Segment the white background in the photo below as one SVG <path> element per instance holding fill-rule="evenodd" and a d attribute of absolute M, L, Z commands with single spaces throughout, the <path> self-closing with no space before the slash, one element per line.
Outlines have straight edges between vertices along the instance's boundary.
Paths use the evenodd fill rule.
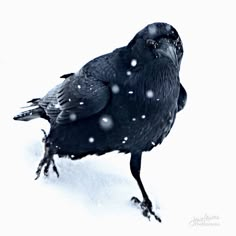
<path fill-rule="evenodd" d="M 1 146 L 0 179 L 0 235 L 118 235 L 122 234 L 131 235 L 235 235 L 235 173 L 235 100 L 235 48 L 236 40 L 235 25 L 236 19 L 233 1 L 166 1 L 162 0 L 128 1 L 25 1 L 9 1 L 0 2 L 0 101 L 1 113 L 0 118 Z M 95 57 L 127 44 L 137 32 L 151 22 L 169 22 L 177 29 L 183 41 L 185 52 L 181 69 L 181 81 L 188 93 L 187 107 L 177 116 L 176 122 L 170 134 L 163 143 L 151 152 L 144 154 L 142 170 L 143 182 L 158 213 L 163 221 L 162 225 L 154 221 L 148 222 L 129 201 L 132 195 L 140 196 L 139 190 L 129 171 L 129 155 L 111 153 L 101 157 L 88 157 L 80 161 L 56 160 L 61 176 L 58 180 L 52 173 L 49 179 L 44 178 L 34 181 L 36 167 L 42 156 L 41 128 L 48 129 L 48 124 L 42 120 L 25 123 L 12 121 L 12 117 L 19 111 L 19 107 L 32 98 L 42 96 L 52 87 L 60 81 L 59 75 L 76 71 L 87 62 Z M 189 223 L 195 218 L 200 218 L 206 216 L 219 218 L 217 226 L 193 226 Z"/>

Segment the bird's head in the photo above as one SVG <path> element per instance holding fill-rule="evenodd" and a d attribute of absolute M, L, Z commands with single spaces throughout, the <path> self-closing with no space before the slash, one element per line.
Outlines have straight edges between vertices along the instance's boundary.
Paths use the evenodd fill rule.
<path fill-rule="evenodd" d="M 178 33 L 174 27 L 166 23 L 154 23 L 149 25 L 148 25 L 143 29 L 135 35 L 135 36 L 128 45 L 129 48 L 139 51 L 143 52 L 143 55 L 153 55 L 158 58 L 161 57 L 167 57 L 171 59 L 171 60 L 179 69 L 183 54 L 183 47 L 181 39 Z"/>

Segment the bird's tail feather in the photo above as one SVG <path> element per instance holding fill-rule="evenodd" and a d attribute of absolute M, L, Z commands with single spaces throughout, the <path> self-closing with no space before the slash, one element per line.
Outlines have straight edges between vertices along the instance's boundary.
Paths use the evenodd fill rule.
<path fill-rule="evenodd" d="M 39 106 L 40 98 L 36 98 L 26 102 L 30 104 L 29 105 L 21 108 L 28 108 L 28 110 L 26 110 L 13 117 L 14 120 L 27 121 L 31 120 L 36 118 L 43 117 L 45 114 L 44 110 Z M 32 109 L 29 109 L 30 108 Z"/>
<path fill-rule="evenodd" d="M 38 107 L 36 108 L 24 111 L 13 117 L 14 120 L 27 121 L 37 118 L 42 117 L 44 113 L 43 109 L 40 107 Z"/>

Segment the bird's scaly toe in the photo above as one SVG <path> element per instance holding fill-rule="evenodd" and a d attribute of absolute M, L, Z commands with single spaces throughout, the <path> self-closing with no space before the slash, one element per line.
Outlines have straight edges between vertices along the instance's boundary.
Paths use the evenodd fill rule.
<path fill-rule="evenodd" d="M 150 221 L 152 215 L 157 221 L 159 221 L 161 224 L 161 220 L 160 217 L 156 215 L 157 214 L 153 211 L 152 206 L 152 204 L 150 200 L 145 200 L 142 202 L 136 197 L 132 197 L 131 200 L 132 202 L 140 208 L 141 208 L 143 216 L 147 217 Z"/>

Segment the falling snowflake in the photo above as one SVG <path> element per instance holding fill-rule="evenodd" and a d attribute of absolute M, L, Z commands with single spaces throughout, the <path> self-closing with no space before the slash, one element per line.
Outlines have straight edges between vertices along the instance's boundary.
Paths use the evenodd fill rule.
<path fill-rule="evenodd" d="M 135 92 L 131 91 L 128 91 L 128 94 L 133 94 Z"/>
<path fill-rule="evenodd" d="M 142 115 L 141 118 L 144 119 L 146 118 L 146 115 Z"/>
<path fill-rule="evenodd" d="M 153 24 L 148 26 L 148 31 L 150 35 L 155 35 L 157 32 L 157 27 Z"/>
<path fill-rule="evenodd" d="M 69 98 L 68 101 L 71 102 L 71 98 Z"/>
<path fill-rule="evenodd" d="M 123 144 L 127 143 L 125 142 L 128 141 L 128 137 L 127 136 L 123 138 L 122 143 Z"/>
<path fill-rule="evenodd" d="M 167 31 L 170 31 L 171 30 L 171 26 L 167 24 L 165 28 L 166 28 Z"/>
<path fill-rule="evenodd" d="M 114 125 L 113 122 L 112 117 L 109 115 L 104 115 L 100 117 L 99 122 L 100 127 L 104 130 L 108 130 L 112 129 L 113 125 Z"/>
<path fill-rule="evenodd" d="M 151 143 L 154 147 L 156 145 L 155 142 L 152 141 Z"/>
<path fill-rule="evenodd" d="M 87 140 L 91 143 L 92 143 L 96 140 L 92 137 L 91 137 Z"/>
<path fill-rule="evenodd" d="M 53 106 L 58 109 L 59 107 L 60 109 L 60 105 L 58 103 Z"/>
<path fill-rule="evenodd" d="M 132 59 L 131 62 L 131 66 L 134 67 L 137 65 L 137 60 L 136 59 Z"/>
<path fill-rule="evenodd" d="M 84 105 L 84 102 L 81 102 L 78 104 L 83 105 Z"/>
<path fill-rule="evenodd" d="M 154 96 L 154 92 L 151 90 L 147 90 L 146 93 L 147 98 L 153 98 Z"/>
<path fill-rule="evenodd" d="M 128 70 L 127 73 L 126 71 L 127 76 L 131 76 L 132 72 Z"/>
<path fill-rule="evenodd" d="M 132 121 L 136 121 L 136 118 L 132 118 Z"/>
<path fill-rule="evenodd" d="M 69 117 L 71 121 L 75 121 L 77 119 L 77 115 L 75 113 L 71 113 Z"/>
<path fill-rule="evenodd" d="M 114 84 L 111 88 L 112 92 L 115 94 L 119 93 L 120 89 L 118 85 Z"/>
<path fill-rule="evenodd" d="M 160 99 L 158 98 L 155 100 L 160 101 Z"/>
<path fill-rule="evenodd" d="M 78 85 L 78 89 L 81 89 L 81 85 Z"/>

